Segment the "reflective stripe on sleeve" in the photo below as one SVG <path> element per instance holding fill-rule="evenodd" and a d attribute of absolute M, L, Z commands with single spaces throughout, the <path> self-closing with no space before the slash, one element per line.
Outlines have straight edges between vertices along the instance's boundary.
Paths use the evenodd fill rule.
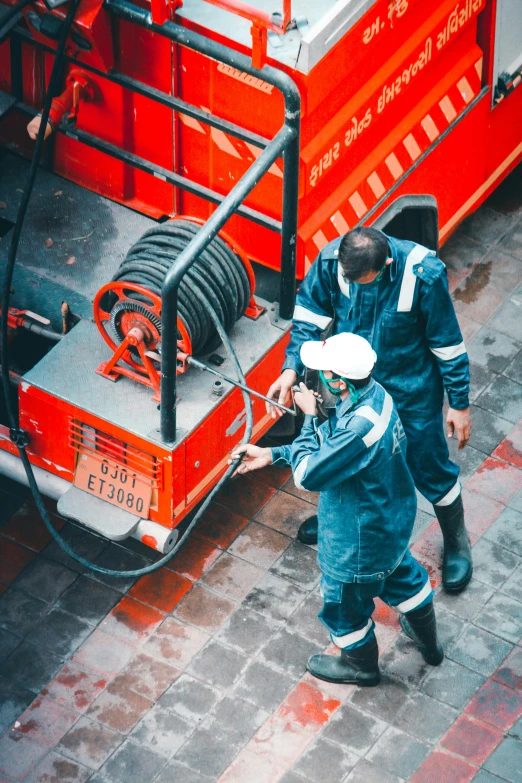
<path fill-rule="evenodd" d="M 413 610 L 422 604 L 430 595 L 432 591 L 432 587 L 430 581 L 428 580 L 421 590 L 415 595 L 399 604 L 395 608 L 402 613 L 406 613 Z"/>
<path fill-rule="evenodd" d="M 421 245 L 416 245 L 409 254 L 406 259 L 397 308 L 398 312 L 410 312 L 412 308 L 416 282 L 417 278 L 413 271 L 413 266 L 421 261 L 426 255 L 430 254 L 430 250 Z"/>
<path fill-rule="evenodd" d="M 352 645 L 362 640 L 370 632 L 373 627 L 372 619 L 370 619 L 364 628 L 342 636 L 337 637 L 331 634 L 331 639 L 337 647 L 343 649 Z"/>
<path fill-rule="evenodd" d="M 460 482 L 458 479 L 456 483 L 452 488 L 441 500 L 433 505 L 440 506 L 447 506 L 454 502 L 461 493 L 461 487 Z"/>
<path fill-rule="evenodd" d="M 341 291 L 346 297 L 350 298 L 350 286 L 349 282 L 347 282 L 343 276 L 341 264 L 338 261 L 337 274 L 337 278 L 339 286 Z"/>
<path fill-rule="evenodd" d="M 331 317 L 318 314 L 300 305 L 296 305 L 294 310 L 293 319 L 295 321 L 301 321 L 319 326 L 322 330 L 326 329 L 332 321 Z"/>
<path fill-rule="evenodd" d="M 305 490 L 301 483 L 301 481 L 306 471 L 307 466 L 310 455 L 308 455 L 302 459 L 295 470 L 293 475 L 295 486 L 299 489 Z"/>
<path fill-rule="evenodd" d="M 444 361 L 448 361 L 458 357 L 459 356 L 466 353 L 465 343 L 461 341 L 461 343 L 457 345 L 444 347 L 440 348 L 430 348 L 431 352 L 439 359 Z"/>
<path fill-rule="evenodd" d="M 368 406 L 363 406 L 355 411 L 355 415 L 362 416 L 372 422 L 373 426 L 369 431 L 362 439 L 365 444 L 368 448 L 376 443 L 384 434 L 389 424 L 393 408 L 393 402 L 391 397 L 387 392 L 385 394 L 383 406 L 381 414 L 377 414 L 375 410 Z"/>

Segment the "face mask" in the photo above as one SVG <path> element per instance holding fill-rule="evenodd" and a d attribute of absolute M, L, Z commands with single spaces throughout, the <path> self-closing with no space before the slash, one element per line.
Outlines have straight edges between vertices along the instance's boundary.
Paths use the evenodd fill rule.
<path fill-rule="evenodd" d="M 341 377 L 334 379 L 327 379 L 324 374 L 323 371 L 319 371 L 320 378 L 332 394 L 336 396 L 340 396 L 344 390 L 337 388 L 331 386 L 331 383 L 336 381 L 341 380 L 346 384 L 348 389 L 350 393 L 351 400 L 353 405 L 357 404 L 359 397 L 357 391 L 351 382 L 347 379 L 341 376 Z"/>

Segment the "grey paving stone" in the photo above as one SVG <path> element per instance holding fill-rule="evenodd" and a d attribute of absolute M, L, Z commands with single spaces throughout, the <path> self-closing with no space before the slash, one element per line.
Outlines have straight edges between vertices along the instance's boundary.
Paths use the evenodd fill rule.
<path fill-rule="evenodd" d="M 443 735 L 457 718 L 459 713 L 455 709 L 436 700 L 421 692 L 414 693 L 392 722 L 397 727 L 410 734 L 420 740 L 434 744 L 438 742 Z"/>
<path fill-rule="evenodd" d="M 504 371 L 503 374 L 512 380 L 522 385 L 522 350 L 513 360 Z"/>
<path fill-rule="evenodd" d="M 328 643 L 328 634 L 327 630 L 318 617 L 318 614 L 324 604 L 319 595 L 311 594 L 291 616 L 287 622 L 286 627 L 294 630 L 301 635 L 319 644 L 324 645 Z"/>
<path fill-rule="evenodd" d="M 519 600 L 522 596 L 522 565 L 519 565 L 509 578 L 505 581 L 501 588 L 502 592 L 517 600 Z"/>
<path fill-rule="evenodd" d="M 517 722 L 509 729 L 509 735 L 514 737 L 520 740 L 522 740 L 522 718 L 519 718 Z"/>
<path fill-rule="evenodd" d="M 13 587 L 10 587 L 0 598 L 0 628 L 6 630 L 19 636 L 25 636 L 44 615 L 48 612 L 49 608 L 48 604 L 29 596 Z"/>
<path fill-rule="evenodd" d="M 515 225 L 502 239 L 502 248 L 504 252 L 508 252 L 516 258 L 522 259 L 522 247 L 521 243 L 522 235 L 522 224 L 520 220 Z"/>
<path fill-rule="evenodd" d="M 247 655 L 252 656 L 256 655 L 276 630 L 279 626 L 267 617 L 242 606 L 229 617 L 214 638 L 238 649 Z"/>
<path fill-rule="evenodd" d="M 298 680 L 287 673 L 276 670 L 256 660 L 248 666 L 241 679 L 238 683 L 234 691 L 240 698 L 245 699 L 265 710 L 272 712 L 282 701 Z"/>
<path fill-rule="evenodd" d="M 213 779 L 218 778 L 229 765 L 238 752 L 239 747 L 225 741 L 223 735 L 207 728 L 199 726 L 176 754 L 176 760 L 180 761 L 196 771 Z"/>
<path fill-rule="evenodd" d="M 519 341 L 522 333 L 522 297 L 512 293 L 504 302 L 493 315 L 487 325 L 500 332 L 510 336 L 515 341 Z"/>
<path fill-rule="evenodd" d="M 296 583 L 301 587 L 307 590 L 313 589 L 319 582 L 321 573 L 317 561 L 317 555 L 315 551 L 308 546 L 294 541 L 270 569 L 270 572 Z"/>
<path fill-rule="evenodd" d="M 360 756 L 365 755 L 387 728 L 387 723 L 375 717 L 361 711 L 351 704 L 346 703 L 338 709 L 323 730 L 323 737 L 338 743 L 350 751 Z"/>
<path fill-rule="evenodd" d="M 194 726 L 181 718 L 177 715 L 156 705 L 147 712 L 131 733 L 131 739 L 156 752 L 168 758 L 172 757 L 194 730 Z"/>
<path fill-rule="evenodd" d="M 392 726 L 390 726 L 374 745 L 367 755 L 368 760 L 373 762 L 400 777 L 409 778 L 420 766 L 430 752 L 430 747 Z"/>
<path fill-rule="evenodd" d="M 477 580 L 497 589 L 501 587 L 509 576 L 512 574 L 521 561 L 515 554 L 483 537 L 474 545 L 473 550 L 474 574 Z"/>
<path fill-rule="evenodd" d="M 365 759 L 361 759 L 346 779 L 345 783 L 404 783 L 404 779 L 399 777 L 376 765 Z"/>
<path fill-rule="evenodd" d="M 513 423 L 517 423 L 522 417 L 522 386 L 509 378 L 499 374 L 478 398 L 476 402 L 477 405 L 499 415 Z"/>
<path fill-rule="evenodd" d="M 476 776 L 472 779 L 472 783 L 501 783 L 505 778 L 501 779 L 481 768 Z"/>
<path fill-rule="evenodd" d="M 508 506 L 514 508 L 519 511 L 522 512 L 522 490 L 521 490 L 509 501 Z"/>
<path fill-rule="evenodd" d="M 485 677 L 449 659 L 445 658 L 440 666 L 433 668 L 421 685 L 422 691 L 442 702 L 461 710 L 470 700 L 474 694 L 485 682 Z"/>
<path fill-rule="evenodd" d="M 279 783 L 305 783 L 308 779 L 303 777 L 303 776 L 298 774 L 292 770 L 290 770 L 284 774 L 282 778 L 280 778 Z"/>
<path fill-rule="evenodd" d="M 220 698 L 220 693 L 209 685 L 186 674 L 182 674 L 167 690 L 159 699 L 157 703 L 161 707 L 172 711 L 182 718 L 196 724 L 202 721 L 210 712 Z"/>
<path fill-rule="evenodd" d="M 450 647 L 446 654 L 451 659 L 465 666 L 486 676 L 492 674 L 511 650 L 511 645 L 495 636 L 474 626 L 469 626 L 455 644 Z"/>
<path fill-rule="evenodd" d="M 401 680 L 410 686 L 415 686 L 419 684 L 429 671 L 431 667 L 425 663 L 414 642 L 407 638 L 403 633 L 397 638 L 381 657 L 380 662 L 380 667 L 382 671 L 393 677 Z"/>
<path fill-rule="evenodd" d="M 261 661 L 279 668 L 293 676 L 300 677 L 305 673 L 307 660 L 312 655 L 321 652 L 325 645 L 319 645 L 285 628 L 279 631 L 262 650 L 258 657 Z"/>
<path fill-rule="evenodd" d="M 439 255 L 449 269 L 456 271 L 466 271 L 470 269 L 483 258 L 486 253 L 486 248 L 473 239 L 467 236 L 460 230 L 453 233 L 440 249 Z"/>
<path fill-rule="evenodd" d="M 357 688 L 353 693 L 351 699 L 351 703 L 357 707 L 381 719 L 391 723 L 393 719 L 401 709 L 405 705 L 409 698 L 410 690 L 405 684 L 388 676 L 382 675 L 380 686 L 373 688 Z"/>
<path fill-rule="evenodd" d="M 489 540 L 509 550 L 519 556 L 522 556 L 522 513 L 510 507 L 506 507 L 497 518 L 486 532 L 484 537 Z"/>
<path fill-rule="evenodd" d="M 22 641 L 21 637 L 0 628 L 0 663 L 4 661 L 9 655 L 18 645 Z"/>
<path fill-rule="evenodd" d="M 458 443 L 456 438 L 452 438 L 447 441 L 451 458 L 460 466 L 460 479 L 462 483 L 472 476 L 484 460 L 484 453 L 468 445 L 465 449 L 458 451 Z"/>
<path fill-rule="evenodd" d="M 168 762 L 168 763 L 154 780 L 154 783 L 208 783 L 209 779 L 200 775 L 198 773 L 173 759 Z"/>
<path fill-rule="evenodd" d="M 493 372 L 500 373 L 504 370 L 522 348 L 522 344 L 518 340 L 514 339 L 496 328 L 492 328 L 495 324 L 495 320 L 506 305 L 502 305 L 489 320 L 487 325 L 482 327 L 472 338 L 466 346 L 470 360 L 476 364 L 480 365 Z"/>
<path fill-rule="evenodd" d="M 470 362 L 470 402 L 474 402 L 477 398 L 493 380 L 495 376 L 495 373 L 480 365 Z"/>
<path fill-rule="evenodd" d="M 286 621 L 307 596 L 307 592 L 296 585 L 272 573 L 267 573 L 245 598 L 243 604 L 249 608 L 257 611 L 277 621 Z"/>
<path fill-rule="evenodd" d="M 29 564 L 15 581 L 14 586 L 35 598 L 51 603 L 57 600 L 60 596 L 78 577 L 77 573 L 57 563 L 38 557 Z"/>
<path fill-rule="evenodd" d="M 436 617 L 438 638 L 444 649 L 454 642 L 461 634 L 467 626 L 467 621 L 460 617 L 447 611 L 442 607 L 437 605 L 436 610 Z"/>
<path fill-rule="evenodd" d="M 7 679 L 20 684 L 33 692 L 38 693 L 50 680 L 63 663 L 63 659 L 49 651 L 24 641 L 16 648 L 0 667 L 0 675 Z"/>
<path fill-rule="evenodd" d="M 101 769 L 101 774 L 107 777 L 115 783 L 144 783 L 144 781 L 151 781 L 160 771 L 166 763 L 166 758 L 155 751 L 127 739 L 114 753 Z"/>
<path fill-rule="evenodd" d="M 491 247 L 499 243 L 500 239 L 517 223 L 513 216 L 503 214 L 484 204 L 464 220 L 460 228 L 461 232 L 475 241 L 484 247 Z"/>
<path fill-rule="evenodd" d="M 303 773 L 309 780 L 321 783 L 327 779 L 330 783 L 341 783 L 359 760 L 358 756 L 342 747 L 322 738 L 318 738 L 304 753 L 294 766 L 295 771 Z"/>
<path fill-rule="evenodd" d="M 115 543 L 111 543 L 106 547 L 94 561 L 98 566 L 113 570 L 122 570 L 122 571 L 139 569 L 148 565 L 150 561 L 139 555 L 126 549 Z M 137 577 L 111 577 L 94 571 L 91 578 L 125 594 L 136 581 Z"/>
<path fill-rule="evenodd" d="M 35 627 L 26 637 L 28 641 L 51 651 L 63 658 L 67 658 L 71 656 L 85 639 L 89 636 L 93 629 L 91 625 L 69 613 L 53 608 Z"/>
<path fill-rule="evenodd" d="M 98 625 L 121 598 L 121 594 L 115 590 L 104 585 L 88 577 L 82 575 L 76 581 L 61 597 L 57 603 L 57 607 L 74 615 L 92 625 Z"/>
<path fill-rule="evenodd" d="M 107 540 L 93 534 L 81 527 L 72 523 L 66 523 L 59 533 L 73 551 L 93 563 L 108 546 Z M 65 551 L 53 539 L 41 553 L 46 557 L 65 566 L 70 569 L 79 573 L 88 572 L 87 568 L 79 563 L 64 552 Z"/>
<path fill-rule="evenodd" d="M 431 512 L 427 512 L 420 509 L 417 510 L 413 529 L 410 540 L 410 545 L 417 540 L 422 533 L 434 522 L 433 507 L 431 507 Z"/>
<path fill-rule="evenodd" d="M 502 741 L 502 742 L 485 762 L 484 767 L 486 770 L 496 774 L 511 783 L 522 783 L 522 743 L 517 738 L 509 737 Z"/>
<path fill-rule="evenodd" d="M 437 594 L 435 601 L 435 605 L 437 617 L 441 608 L 465 620 L 472 620 L 490 598 L 493 594 L 493 590 L 477 580 L 472 579 L 465 590 L 461 594 L 453 595 L 447 593 L 443 590 Z M 474 567 L 476 573 L 482 575 L 482 570 L 477 564 L 475 554 L 476 546 L 473 551 Z"/>
<path fill-rule="evenodd" d="M 472 404 L 471 411 L 473 426 L 472 432 L 469 443 L 473 447 L 486 454 L 490 454 L 498 445 L 512 428 L 513 424 L 497 415 L 476 406 Z"/>
<path fill-rule="evenodd" d="M 20 685 L 0 677 L 0 733 L 12 725 L 17 718 L 22 714 L 35 698 L 34 692 Z"/>
<path fill-rule="evenodd" d="M 474 620 L 474 624 L 512 643 L 517 643 L 522 637 L 522 603 L 500 593 L 493 596 Z M 522 598 L 522 593 L 518 595 Z"/>
<path fill-rule="evenodd" d="M 248 663 L 248 659 L 236 650 L 227 647 L 212 639 L 198 654 L 192 661 L 188 669 L 189 672 L 218 688 L 230 688 L 240 677 L 242 672 Z"/>
<path fill-rule="evenodd" d="M 67 733 L 56 747 L 57 752 L 91 769 L 98 770 L 124 741 L 124 737 L 120 734 L 101 724 L 86 717 L 82 716 Z"/>
<path fill-rule="evenodd" d="M 252 703 L 237 698 L 237 693 L 232 696 L 226 696 L 212 711 L 205 722 L 205 727 L 218 733 L 223 733 L 226 737 L 226 741 L 236 745 L 245 745 L 263 723 L 268 719 L 269 715 L 265 710 L 261 710 Z"/>

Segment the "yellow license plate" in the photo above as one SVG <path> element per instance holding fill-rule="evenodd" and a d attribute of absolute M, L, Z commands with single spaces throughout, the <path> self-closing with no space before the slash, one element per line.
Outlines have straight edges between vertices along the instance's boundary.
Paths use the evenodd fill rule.
<path fill-rule="evenodd" d="M 108 458 L 99 459 L 84 451 L 80 450 L 74 480 L 75 486 L 131 513 L 144 518 L 148 518 L 151 496 L 151 486 L 141 479 L 137 475 L 115 461 Z"/>

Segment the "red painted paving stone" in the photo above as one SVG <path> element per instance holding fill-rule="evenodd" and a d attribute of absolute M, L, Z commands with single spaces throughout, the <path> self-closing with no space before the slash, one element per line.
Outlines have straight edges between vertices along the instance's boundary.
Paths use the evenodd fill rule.
<path fill-rule="evenodd" d="M 180 673 L 178 669 L 143 653 L 133 658 L 125 670 L 114 679 L 114 683 L 118 683 L 154 701 L 158 699 L 164 692 L 178 677 Z"/>
<path fill-rule="evenodd" d="M 165 566 L 168 570 L 174 571 L 184 577 L 196 582 L 211 566 L 220 555 L 221 550 L 210 543 L 194 536 L 191 536 L 180 550 Z"/>
<path fill-rule="evenodd" d="M 426 568 L 433 590 L 435 590 L 442 584 L 442 566 L 440 561 L 433 561 L 423 555 L 418 555 L 417 560 Z"/>
<path fill-rule="evenodd" d="M 388 605 L 384 603 L 381 599 L 377 598 L 375 601 L 375 610 L 372 617 L 375 622 L 385 626 L 393 628 L 398 631 L 400 630 L 399 615 L 397 611 L 393 609 Z"/>
<path fill-rule="evenodd" d="M 247 749 L 285 768 L 289 768 L 297 759 L 308 745 L 312 742 L 314 735 L 297 726 L 291 722 L 279 718 L 275 716 L 271 716 L 256 733 L 247 745 Z"/>
<path fill-rule="evenodd" d="M 217 592 L 221 593 L 233 600 L 242 600 L 250 590 L 264 575 L 264 570 L 253 564 L 224 552 L 202 579 L 202 582 Z"/>
<path fill-rule="evenodd" d="M 79 764 L 56 753 L 52 752 L 47 756 L 38 765 L 24 780 L 24 783 L 84 783 L 92 773 L 92 770 Z"/>
<path fill-rule="evenodd" d="M 134 644 L 142 644 L 157 628 L 164 619 L 164 614 L 132 598 L 125 596 L 109 614 L 100 627 L 107 634 L 116 636 Z"/>
<path fill-rule="evenodd" d="M 170 613 L 192 586 L 191 580 L 164 568 L 141 577 L 137 583 L 132 587 L 128 594 L 129 595 L 151 606 L 164 612 Z"/>
<path fill-rule="evenodd" d="M 309 684 L 314 688 L 318 688 L 342 704 L 350 697 L 355 690 L 357 686 L 349 684 L 344 684 L 332 683 L 317 679 L 313 675 L 308 672 L 306 672 L 301 678 L 300 682 Z M 340 653 L 339 648 L 335 648 L 335 655 Z"/>
<path fill-rule="evenodd" d="M 90 707 L 85 715 L 120 733 L 126 733 L 130 732 L 147 711 L 153 706 L 153 702 L 118 683 L 113 682 L 100 694 Z"/>
<path fill-rule="evenodd" d="M 470 762 L 481 765 L 491 754 L 504 737 L 504 733 L 497 728 L 463 714 L 459 716 L 440 742 L 442 746 L 453 753 L 463 757 Z"/>
<path fill-rule="evenodd" d="M 508 503 L 511 499 L 522 487 L 522 471 L 506 462 L 489 456 L 482 464 L 470 479 L 467 480 L 466 485 L 467 489 L 473 491 L 478 491 L 502 503 Z"/>
<path fill-rule="evenodd" d="M 425 761 L 417 771 L 411 778 L 412 783 L 469 783 L 478 772 L 478 767 L 470 764 L 467 762 L 441 751 L 435 750 Z"/>
<path fill-rule="evenodd" d="M 30 739 L 26 736 L 15 731 L 6 731 L 0 738 L 0 772 L 6 775 L 13 780 L 20 781 L 30 773 L 31 771 L 49 751 L 48 746 Z"/>
<path fill-rule="evenodd" d="M 218 783 L 277 783 L 285 773 L 285 769 L 281 767 L 269 758 L 265 758 L 253 753 L 247 749 L 242 749 L 232 763 L 218 779 Z"/>
<path fill-rule="evenodd" d="M 374 614 L 375 626 L 374 631 L 378 643 L 379 653 L 381 654 L 390 647 L 400 633 L 400 627 L 397 627 L 388 625 L 384 625 L 375 620 L 375 612 Z M 398 616 L 397 621 L 398 623 Z"/>
<path fill-rule="evenodd" d="M 281 488 L 288 480 L 292 474 L 291 468 L 284 466 L 279 467 L 279 466 L 270 465 L 253 473 L 252 478 L 277 489 Z"/>
<path fill-rule="evenodd" d="M 522 426 L 519 422 L 499 445 L 491 455 L 497 457 L 519 468 L 522 468 Z"/>
<path fill-rule="evenodd" d="M 248 476 L 241 476 L 234 480 L 227 482 L 223 489 L 216 496 L 216 501 L 220 504 L 249 519 L 253 518 L 276 492 L 275 488 L 254 479 Z"/>
<path fill-rule="evenodd" d="M 0 578 L 4 584 L 9 584 L 17 577 L 36 555 L 34 551 L 25 547 L 10 539 L 0 535 Z"/>
<path fill-rule="evenodd" d="M 60 706 L 55 702 L 45 698 L 38 697 L 13 726 L 16 731 L 34 740 L 53 748 L 76 722 L 79 717 L 78 713 Z"/>
<path fill-rule="evenodd" d="M 500 683 L 518 691 L 522 691 L 522 649 L 516 647 L 492 676 L 492 679 Z"/>
<path fill-rule="evenodd" d="M 25 504 L 2 526 L 2 534 L 7 537 L 39 553 L 51 540 L 51 536 L 44 524 L 36 507 Z M 65 523 L 61 518 L 53 515 L 51 520 L 58 531 L 61 529 Z"/>
<path fill-rule="evenodd" d="M 73 660 L 101 675 L 111 679 L 127 665 L 135 653 L 135 649 L 121 640 L 116 639 L 96 629 L 74 654 Z"/>
<path fill-rule="evenodd" d="M 56 748 L 57 752 L 81 765 L 95 770 L 99 769 L 112 754 L 124 741 L 124 736 L 97 722 L 83 716 L 65 736 Z"/>
<path fill-rule="evenodd" d="M 231 510 L 216 503 L 211 503 L 197 526 L 197 536 L 222 549 L 226 549 L 248 523 L 249 521 L 246 517 L 236 514 Z"/>
<path fill-rule="evenodd" d="M 162 659 L 176 667 L 184 668 L 201 649 L 209 639 L 209 635 L 198 629 L 181 622 L 175 618 L 168 617 L 158 629 L 150 638 L 144 647 L 144 652 L 151 655 Z"/>
<path fill-rule="evenodd" d="M 329 719 L 341 704 L 340 700 L 330 697 L 317 688 L 308 683 L 300 682 L 280 706 L 276 713 L 278 717 L 289 720 L 310 731 L 317 732 L 327 723 Z"/>
<path fill-rule="evenodd" d="M 468 530 L 478 536 L 486 532 L 504 508 L 504 505 L 477 491 L 471 491 L 467 488 L 463 486 L 462 495 L 464 504 L 466 525 Z"/>
<path fill-rule="evenodd" d="M 443 542 L 440 526 L 436 519 L 421 535 L 415 542 L 412 548 L 415 557 L 421 556 L 426 557 L 433 562 L 437 562 L 440 558 L 442 554 Z"/>
<path fill-rule="evenodd" d="M 268 569 L 292 543 L 291 539 L 274 530 L 252 521 L 231 545 L 228 550 L 233 554 L 258 566 Z"/>
<path fill-rule="evenodd" d="M 522 694 L 490 679 L 482 687 L 475 695 L 465 709 L 465 713 L 505 730 L 511 727 L 516 720 L 522 715 Z"/>
<path fill-rule="evenodd" d="M 218 630 L 225 621 L 237 607 L 236 603 L 224 596 L 211 591 L 197 583 L 176 609 L 176 616 L 185 622 L 211 633 Z"/>
<path fill-rule="evenodd" d="M 41 695 L 47 697 L 63 707 L 69 707 L 80 713 L 84 712 L 92 702 L 107 685 L 108 680 L 70 660 L 41 692 Z"/>

